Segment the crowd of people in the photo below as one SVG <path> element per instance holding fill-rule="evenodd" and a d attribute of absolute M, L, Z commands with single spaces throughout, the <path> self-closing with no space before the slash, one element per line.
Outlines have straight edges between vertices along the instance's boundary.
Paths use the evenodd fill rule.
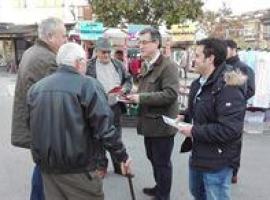
<path fill-rule="evenodd" d="M 121 114 L 126 112 L 126 104 L 138 104 L 138 114 L 137 133 L 144 137 L 145 155 L 151 163 L 155 185 L 142 188 L 143 193 L 157 200 L 169 200 L 173 176 L 171 156 L 174 145 L 174 136 L 178 133 L 186 137 L 181 147 L 181 152 L 190 152 L 189 163 L 189 183 L 190 191 L 195 200 L 231 200 L 231 182 L 237 182 L 237 173 L 240 163 L 243 125 L 247 99 L 254 95 L 254 74 L 250 68 L 239 60 L 236 50 L 236 43 L 231 40 L 224 41 L 216 38 L 208 38 L 198 41 L 196 45 L 194 71 L 201 76 L 192 83 L 189 95 L 188 107 L 183 113 L 179 113 L 178 99 L 179 91 L 178 65 L 161 53 L 161 35 L 157 29 L 150 27 L 143 29 L 139 34 L 138 40 L 141 57 L 143 61 L 140 72 L 137 76 L 138 86 L 137 91 L 132 91 L 132 78 L 121 62 L 120 52 L 118 60 L 111 57 L 112 48 L 107 38 L 98 38 L 95 47 L 95 57 L 89 60 L 81 45 L 67 41 L 64 23 L 58 18 L 47 18 L 39 24 L 37 42 L 23 54 L 19 67 L 13 107 L 11 142 L 15 146 L 30 149 L 34 161 L 36 165 L 33 172 L 31 200 L 101 200 L 105 198 L 101 180 L 106 177 L 108 162 L 106 151 L 110 153 L 115 173 L 126 176 L 132 175 L 131 159 L 122 141 Z M 187 126 L 172 127 L 163 121 L 162 115 L 181 121 L 188 122 Z"/>

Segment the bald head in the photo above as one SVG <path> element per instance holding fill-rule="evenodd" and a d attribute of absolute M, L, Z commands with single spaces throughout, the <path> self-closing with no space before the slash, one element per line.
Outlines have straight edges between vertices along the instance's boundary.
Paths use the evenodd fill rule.
<path fill-rule="evenodd" d="M 86 54 L 82 46 L 78 45 L 77 43 L 69 42 L 61 46 L 58 52 L 56 57 L 56 61 L 58 65 L 64 65 L 71 66 L 77 69 L 78 72 L 82 74 L 85 74 L 86 70 Z"/>

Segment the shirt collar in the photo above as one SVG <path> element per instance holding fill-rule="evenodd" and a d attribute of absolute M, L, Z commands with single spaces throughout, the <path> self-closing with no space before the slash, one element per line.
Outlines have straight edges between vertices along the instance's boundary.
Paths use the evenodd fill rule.
<path fill-rule="evenodd" d="M 158 49 L 154 56 L 150 61 L 145 60 L 146 65 L 149 67 L 155 63 L 158 59 L 160 55 L 160 51 Z"/>
<path fill-rule="evenodd" d="M 199 80 L 200 85 L 203 86 L 206 82 L 208 78 L 208 77 L 201 76 Z"/>

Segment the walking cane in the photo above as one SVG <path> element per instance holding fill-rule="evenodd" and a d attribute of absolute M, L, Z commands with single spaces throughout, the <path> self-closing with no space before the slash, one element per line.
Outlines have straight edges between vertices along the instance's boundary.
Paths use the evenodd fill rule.
<path fill-rule="evenodd" d="M 134 189 L 132 179 L 134 176 L 133 174 L 128 174 L 126 175 L 128 180 L 131 196 L 131 199 L 134 200 L 136 200 L 135 193 L 134 194 Z"/>

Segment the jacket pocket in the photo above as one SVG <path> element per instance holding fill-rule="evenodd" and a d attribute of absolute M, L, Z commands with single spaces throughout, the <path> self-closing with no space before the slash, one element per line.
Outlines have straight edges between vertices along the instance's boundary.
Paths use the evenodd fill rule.
<path fill-rule="evenodd" d="M 157 77 L 150 77 L 146 79 L 144 85 L 145 83 L 145 88 L 144 88 L 146 92 L 151 92 L 160 90 L 159 86 L 158 79 Z"/>
<path fill-rule="evenodd" d="M 141 125 L 142 123 L 141 130 L 143 135 L 148 136 L 159 137 L 172 135 L 173 132 L 177 132 L 172 130 L 173 128 L 163 122 L 162 116 L 159 114 L 146 114 L 145 116 L 141 118 Z"/>

